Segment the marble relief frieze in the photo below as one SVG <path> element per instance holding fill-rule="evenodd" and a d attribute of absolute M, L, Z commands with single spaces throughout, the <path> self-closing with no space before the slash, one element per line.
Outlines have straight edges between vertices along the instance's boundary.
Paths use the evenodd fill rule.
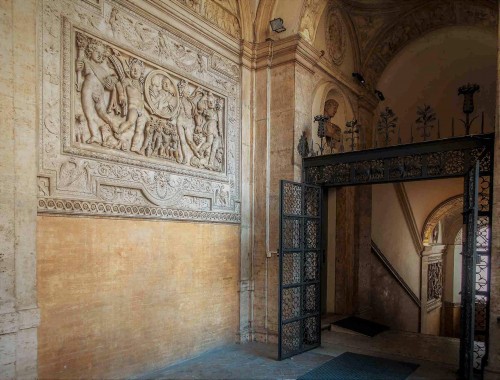
<path fill-rule="evenodd" d="M 103 1 L 45 1 L 42 5 L 40 94 L 42 114 L 40 126 L 39 157 L 39 212 L 150 218 L 181 219 L 239 223 L 240 163 L 240 84 L 238 63 L 207 49 L 202 42 L 153 21 L 149 15 L 127 9 L 123 2 Z M 101 13 L 86 12 L 91 6 L 95 11 L 95 4 L 101 5 Z"/>

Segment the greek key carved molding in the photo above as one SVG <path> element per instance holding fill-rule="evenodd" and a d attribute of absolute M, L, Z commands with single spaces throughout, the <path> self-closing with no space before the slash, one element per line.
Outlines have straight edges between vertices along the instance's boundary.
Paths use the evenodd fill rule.
<path fill-rule="evenodd" d="M 223 222 L 239 222 L 240 164 L 240 72 L 238 64 L 207 49 L 203 44 L 172 30 L 160 27 L 138 12 L 132 12 L 121 2 L 99 0 L 82 3 L 77 1 L 43 2 L 39 53 L 42 64 L 40 70 L 42 115 L 40 125 L 38 190 L 40 199 L 39 212 L 155 218 L 190 219 Z M 96 4 L 102 7 L 102 14 L 88 13 L 85 9 Z"/>

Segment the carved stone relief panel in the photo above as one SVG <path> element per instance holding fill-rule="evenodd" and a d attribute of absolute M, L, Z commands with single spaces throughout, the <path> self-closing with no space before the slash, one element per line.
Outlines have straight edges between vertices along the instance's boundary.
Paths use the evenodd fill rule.
<path fill-rule="evenodd" d="M 299 28 L 299 32 L 308 42 L 313 43 L 315 38 L 318 24 L 318 19 L 321 15 L 323 10 L 327 3 L 327 0 L 304 0 L 303 7 L 301 13 L 301 19 Z"/>
<path fill-rule="evenodd" d="M 332 60 L 334 64 L 339 65 L 343 62 L 346 50 L 347 40 L 348 39 L 345 26 L 338 8 L 334 8 L 329 11 L 327 18 L 326 39 L 328 50 L 329 55 Z"/>
<path fill-rule="evenodd" d="M 238 5 L 237 0 L 176 0 L 176 1 L 192 10 L 233 37 L 239 38 L 241 34 L 240 25 L 238 17 Z"/>
<path fill-rule="evenodd" d="M 240 164 L 240 96 L 239 67 L 235 62 L 209 50 L 200 42 L 154 23 L 146 14 L 128 9 L 120 2 L 99 0 L 96 4 L 102 5 L 102 15 L 85 13 L 89 1 L 47 1 L 43 2 L 41 41 L 41 110 L 39 161 L 39 212 L 47 212 L 239 222 Z"/>

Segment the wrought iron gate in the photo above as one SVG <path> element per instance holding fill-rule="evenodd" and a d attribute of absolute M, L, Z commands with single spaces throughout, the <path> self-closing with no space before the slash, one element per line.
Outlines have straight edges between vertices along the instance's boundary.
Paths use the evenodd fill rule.
<path fill-rule="evenodd" d="M 492 157 L 488 154 L 484 154 L 479 157 L 477 162 L 467 173 L 464 179 L 464 213 L 465 235 L 462 263 L 461 337 L 460 356 L 460 374 L 462 378 L 472 378 L 474 371 L 481 371 L 486 364 L 488 357 L 489 290 L 490 274 L 491 233 L 492 211 Z"/>
<path fill-rule="evenodd" d="M 320 268 L 322 260 L 321 237 L 322 188 L 318 186 L 286 181 L 281 181 L 280 196 L 280 240 L 279 263 L 279 330 L 278 359 L 281 360 L 317 347 L 321 344 L 321 329 L 320 312 L 321 308 L 320 289 Z"/>
<path fill-rule="evenodd" d="M 461 328 L 460 351 L 460 377 L 463 379 L 473 379 L 474 357 L 475 295 L 476 242 L 478 217 L 478 193 L 479 171 L 479 161 L 468 170 L 464 179 L 464 212 L 465 238 L 463 246 L 462 261 L 462 278 L 461 301 Z"/>

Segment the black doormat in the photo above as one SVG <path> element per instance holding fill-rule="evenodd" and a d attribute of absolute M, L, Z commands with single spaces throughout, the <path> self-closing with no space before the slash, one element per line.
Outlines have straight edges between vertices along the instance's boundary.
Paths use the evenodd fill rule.
<path fill-rule="evenodd" d="M 353 316 L 351 316 L 333 323 L 335 325 L 372 337 L 380 333 L 389 329 L 389 327 L 377 323 L 372 321 Z"/>
<path fill-rule="evenodd" d="M 420 365 L 412 363 L 396 361 L 382 358 L 347 352 L 346 352 L 301 376 L 296 380 L 393 380 L 402 380 L 407 378 Z"/>

